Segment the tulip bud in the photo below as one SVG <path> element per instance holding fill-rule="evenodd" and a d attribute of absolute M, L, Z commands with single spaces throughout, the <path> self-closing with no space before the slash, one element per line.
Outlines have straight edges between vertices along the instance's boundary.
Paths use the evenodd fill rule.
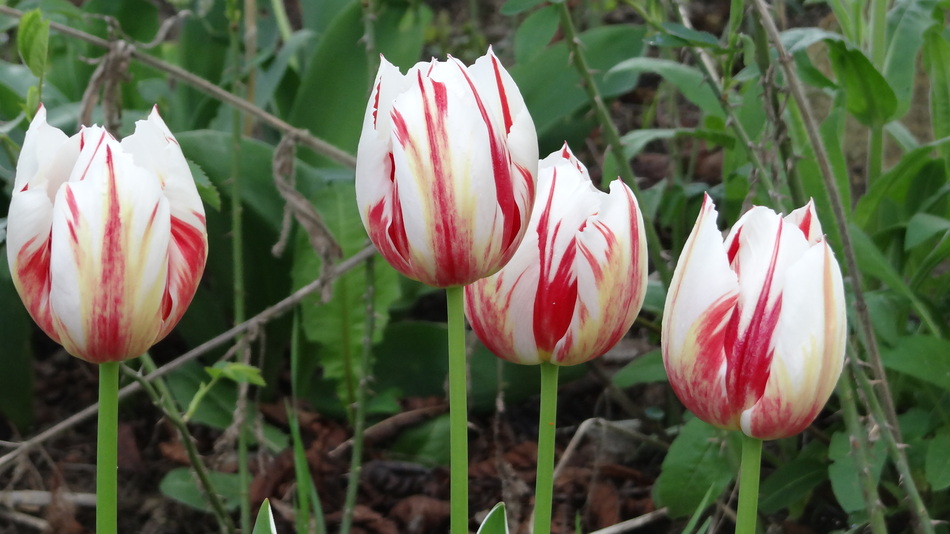
<path fill-rule="evenodd" d="M 521 364 L 548 362 L 559 365 L 579 364 L 602 355 L 620 340 L 631 326 L 643 303 L 647 279 L 647 255 L 642 216 L 632 191 L 618 179 L 611 184 L 609 194 L 596 189 L 591 182 L 587 170 L 573 155 L 565 143 L 564 148 L 540 162 L 537 205 L 529 223 L 526 237 L 510 262 L 496 274 L 466 286 L 466 314 L 475 332 L 485 345 L 499 357 Z"/>
<path fill-rule="evenodd" d="M 533 122 L 515 83 L 490 50 L 470 67 L 451 57 L 445 62 L 418 63 L 405 75 L 383 58 L 367 108 L 357 155 L 356 194 L 362 220 L 373 243 L 387 261 L 402 274 L 436 287 L 461 286 L 496 272 L 510 259 L 522 238 L 534 201 L 538 159 L 537 137 Z"/>
<path fill-rule="evenodd" d="M 775 439 L 799 433 L 813 421 L 831 394 L 842 370 L 846 331 L 845 301 L 840 267 L 824 237 L 812 202 L 783 218 L 767 208 L 755 207 L 742 216 L 724 241 L 716 225 L 717 211 L 708 195 L 675 270 L 666 301 L 662 326 L 662 347 L 665 366 L 672 388 L 686 407 L 704 421 L 724 429 L 740 430 L 748 436 L 761 439 Z"/>
<path fill-rule="evenodd" d="M 72 354 L 93 363 L 120 361 L 140 355 L 172 331 L 193 298 L 207 259 L 207 239 L 204 210 L 190 171 L 178 144 L 155 109 L 145 121 L 137 121 L 135 133 L 120 143 L 99 126 L 85 127 L 72 138 L 46 123 L 46 110 L 41 106 L 28 129 L 17 165 L 15 184 L 8 217 L 7 254 L 14 284 L 28 311 L 43 331 Z"/>

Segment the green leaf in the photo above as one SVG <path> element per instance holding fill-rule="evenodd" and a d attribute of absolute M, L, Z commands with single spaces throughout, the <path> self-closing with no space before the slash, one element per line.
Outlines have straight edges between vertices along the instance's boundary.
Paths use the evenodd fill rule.
<path fill-rule="evenodd" d="M 500 12 L 502 15 L 511 16 L 523 12 L 536 6 L 546 1 L 547 0 L 509 0 L 501 7 Z"/>
<path fill-rule="evenodd" d="M 685 65 L 675 61 L 649 57 L 636 57 L 620 62 L 608 72 L 608 79 L 623 74 L 629 76 L 638 75 L 644 72 L 651 72 L 659 75 L 678 89 L 686 99 L 695 104 L 705 113 L 725 119 L 725 113 L 715 93 L 705 80 L 703 73 L 697 68 Z"/>
<path fill-rule="evenodd" d="M 673 442 L 662 464 L 661 472 L 653 488 L 653 494 L 658 506 L 667 506 L 670 517 L 683 517 L 693 513 L 712 486 L 714 495 L 721 493 L 734 478 L 734 471 L 726 454 L 727 447 L 724 446 L 725 431 L 714 428 L 696 417 L 685 424 L 680 433 Z"/>
<path fill-rule="evenodd" d="M 943 235 L 950 230 L 950 221 L 946 218 L 926 213 L 917 213 L 912 217 L 908 223 L 904 243 L 904 250 L 908 251 L 939 235 Z"/>
<path fill-rule="evenodd" d="M 46 69 L 49 37 L 49 21 L 45 19 L 38 8 L 24 13 L 20 20 L 17 36 L 17 45 L 20 56 L 24 63 L 37 78 L 43 78 Z"/>
<path fill-rule="evenodd" d="M 829 48 L 831 63 L 839 84 L 845 95 L 847 109 L 859 122 L 869 127 L 882 126 L 895 117 L 898 105 L 897 98 L 893 89 L 885 78 L 872 64 L 862 51 L 848 48 L 842 43 L 832 43 Z"/>
<path fill-rule="evenodd" d="M 390 447 L 390 452 L 401 456 L 409 461 L 432 467 L 449 465 L 451 449 L 449 427 L 449 414 L 443 414 L 423 423 L 404 430 Z"/>
<path fill-rule="evenodd" d="M 535 123 L 541 147 L 550 146 L 549 150 L 558 149 L 565 140 L 571 141 L 571 134 L 582 140 L 593 126 L 587 121 L 578 125 L 582 111 L 590 108 L 590 101 L 581 84 L 580 78 L 570 59 L 566 44 L 560 41 L 537 53 L 531 61 L 521 62 L 511 66 L 509 72 L 518 85 Z M 634 87 L 637 81 L 637 75 L 604 76 L 610 68 L 627 58 L 641 54 L 644 49 L 643 37 L 647 34 L 645 27 L 621 24 L 598 27 L 580 34 L 579 39 L 585 52 L 596 84 L 604 98 L 612 98 L 625 93 Z"/>
<path fill-rule="evenodd" d="M 542 8 L 529 15 L 518 27 L 515 33 L 514 40 L 515 59 L 517 63 L 527 62 L 544 50 L 554 37 L 559 27 L 559 7 L 555 5 L 550 5 Z"/>
<path fill-rule="evenodd" d="M 667 376 L 662 357 L 662 353 L 660 349 L 655 349 L 635 358 L 612 376 L 612 382 L 619 388 L 625 388 L 644 383 L 663 382 L 667 381 Z"/>
<path fill-rule="evenodd" d="M 201 511 L 208 511 L 208 503 L 199 485 L 196 477 L 189 468 L 179 467 L 171 470 L 164 476 L 159 485 L 161 493 L 171 499 Z M 233 512 L 240 506 L 240 476 L 236 473 L 228 473 L 209 471 L 208 477 L 215 491 L 221 498 L 226 509 Z"/>
<path fill-rule="evenodd" d="M 937 336 L 906 336 L 899 338 L 893 347 L 883 347 L 881 351 L 881 358 L 886 368 L 914 377 L 924 382 L 932 384 L 945 391 L 950 390 L 950 340 L 942 339 Z"/>
<path fill-rule="evenodd" d="M 887 45 L 882 71 L 897 99 L 897 107 L 895 118 L 904 115 L 910 106 L 916 72 L 916 57 L 924 39 L 925 30 L 933 24 L 931 14 L 937 4 L 937 0 L 903 0 L 895 3 L 893 8 L 887 15 L 886 39 Z"/>
<path fill-rule="evenodd" d="M 236 383 L 248 383 L 262 387 L 266 385 L 263 379 L 259 368 L 246 364 L 238 362 L 223 361 L 215 363 L 213 367 L 206 367 L 205 370 L 212 378 L 224 377 Z"/>
<path fill-rule="evenodd" d="M 895 291 L 910 300 L 916 311 L 927 325 L 931 332 L 940 333 L 942 329 L 939 322 L 935 320 L 927 306 L 905 281 L 899 273 L 881 252 L 870 238 L 856 225 L 852 223 L 850 227 L 852 242 L 857 257 L 859 270 L 863 273 L 878 279 Z"/>
<path fill-rule="evenodd" d="M 798 502 L 806 499 L 813 489 L 823 482 L 827 476 L 825 463 L 809 458 L 799 458 L 781 465 L 767 478 L 761 483 L 759 507 L 762 513 L 770 514 L 792 506 Z"/>
<path fill-rule="evenodd" d="M 12 422 L 20 433 L 26 434 L 33 420 L 33 373 L 32 369 L 33 355 L 31 339 L 34 330 L 33 323 L 21 302 L 11 278 L 8 262 L 2 261 L 0 265 L 0 302 L 5 303 L 0 308 L 0 337 L 3 341 L 3 371 L 0 375 L 0 412 Z M 0 221 L 0 234 L 5 234 L 6 218 Z"/>
<path fill-rule="evenodd" d="M 660 24 L 664 31 L 656 34 L 646 40 L 647 44 L 660 47 L 682 47 L 686 46 L 710 49 L 717 52 L 724 50 L 716 37 L 708 32 L 696 30 L 677 23 L 668 22 L 664 22 Z"/>
<path fill-rule="evenodd" d="M 199 195 L 204 203 L 216 211 L 220 211 L 221 207 L 221 197 L 216 187 L 211 182 L 207 175 L 199 165 L 189 160 L 188 164 L 197 188 Z"/>
<path fill-rule="evenodd" d="M 828 476 L 831 482 L 833 493 L 844 511 L 851 513 L 865 510 L 865 502 L 862 496 L 861 484 L 858 475 L 859 469 L 854 457 L 850 437 L 846 431 L 839 431 L 833 435 L 828 451 L 832 463 L 828 468 Z M 871 474 L 874 481 L 879 481 L 887 455 L 884 440 L 877 440 L 868 452 Z"/>
<path fill-rule="evenodd" d="M 940 25 L 936 25 L 924 34 L 924 62 L 930 82 L 930 97 L 931 115 L 930 120 L 934 139 L 940 139 L 950 137 L 950 44 L 940 31 Z M 950 146 L 944 145 L 938 149 L 948 169 L 950 167 Z"/>
<path fill-rule="evenodd" d="M 251 534 L 277 534 L 275 522 L 268 499 L 264 499 L 256 519 L 255 525 Z"/>
<path fill-rule="evenodd" d="M 937 433 L 929 443 L 925 464 L 926 477 L 931 486 L 931 490 L 936 491 L 941 491 L 950 487 L 950 457 L 947 453 L 950 448 L 950 429 L 944 428 Z"/>
<path fill-rule="evenodd" d="M 478 529 L 477 534 L 508 534 L 509 531 L 506 517 L 505 506 L 503 502 L 498 502 L 490 511 Z"/>
<path fill-rule="evenodd" d="M 816 43 L 822 41 L 838 42 L 845 40 L 841 34 L 814 27 L 805 27 L 803 28 L 795 28 L 782 32 L 781 36 L 781 40 L 786 50 L 789 54 L 796 54 L 799 52 L 804 52 L 807 48 Z"/>
<path fill-rule="evenodd" d="M 624 135 L 621 140 L 624 146 L 624 153 L 629 159 L 640 153 L 646 145 L 655 140 L 689 137 L 706 140 L 716 145 L 732 148 L 735 143 L 735 138 L 731 135 L 715 130 L 695 128 L 666 128 L 662 129 L 644 129 L 634 130 Z"/>
<path fill-rule="evenodd" d="M 311 359 L 309 367 L 313 369 L 313 356 L 317 357 L 325 378 L 337 381 L 337 393 L 344 403 L 352 402 L 360 379 L 358 368 L 363 348 L 363 340 L 367 333 L 365 296 L 368 288 L 364 263 L 333 281 L 331 300 L 322 304 L 320 295 L 313 295 L 305 299 L 302 307 L 301 324 L 308 340 L 320 344 L 318 354 L 302 355 Z M 351 181 L 337 181 L 316 192 L 312 201 L 342 250 L 344 257 L 351 256 L 366 246 L 367 239 L 357 206 L 354 187 Z M 374 343 L 380 341 L 388 319 L 388 309 L 400 296 L 399 274 L 384 260 L 377 257 L 374 261 L 374 277 L 373 286 L 375 322 L 372 339 Z M 292 273 L 293 287 L 298 288 L 314 280 L 320 274 L 321 262 L 304 231 L 298 231 L 295 241 Z"/>

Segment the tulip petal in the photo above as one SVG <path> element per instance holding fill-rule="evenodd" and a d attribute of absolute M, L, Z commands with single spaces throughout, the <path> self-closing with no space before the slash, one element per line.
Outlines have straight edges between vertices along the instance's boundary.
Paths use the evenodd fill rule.
<path fill-rule="evenodd" d="M 743 412 L 741 419 L 742 432 L 759 439 L 775 439 L 799 433 L 811 423 L 828 400 L 841 373 L 845 348 L 846 324 L 844 292 L 839 266 L 827 244 L 823 242 L 813 246 L 788 268 L 785 275 L 785 284 L 796 289 L 785 293 L 775 343 L 775 353 L 769 374 L 768 384 L 761 398 L 751 407 Z"/>
<path fill-rule="evenodd" d="M 160 314 L 168 264 L 168 244 L 170 232 L 169 208 L 156 175 L 135 165 L 133 159 L 101 128 L 86 128 L 81 133 L 84 148 L 69 181 L 58 191 L 53 216 L 51 256 L 52 280 L 50 303 L 60 340 L 68 352 L 91 362 L 119 361 L 144 352 L 154 343 L 161 326 Z"/>
<path fill-rule="evenodd" d="M 717 212 L 711 198 L 706 195 L 699 215 L 676 266 L 667 296 L 662 323 L 661 343 L 666 371 L 675 393 L 692 412 L 705 421 L 724 428 L 738 428 L 738 413 L 730 406 L 726 386 L 726 355 L 724 349 L 727 326 L 734 313 L 734 308 L 739 297 L 739 282 L 729 263 L 720 232 L 716 224 Z"/>
<path fill-rule="evenodd" d="M 188 164 L 177 141 L 160 116 L 156 106 L 146 120 L 137 121 L 135 132 L 121 142 L 122 148 L 133 155 L 136 165 L 155 173 L 163 186 L 162 193 L 167 198 L 171 219 L 171 239 L 169 243 L 169 266 L 168 279 L 163 299 L 163 326 L 156 341 L 165 337 L 176 325 L 192 300 L 205 267 L 208 251 L 205 212 Z"/>
<path fill-rule="evenodd" d="M 784 218 L 785 222 L 797 226 L 803 233 L 807 242 L 811 244 L 815 244 L 823 239 L 822 229 L 817 214 L 813 200 L 811 198 L 806 205 L 793 211 Z"/>

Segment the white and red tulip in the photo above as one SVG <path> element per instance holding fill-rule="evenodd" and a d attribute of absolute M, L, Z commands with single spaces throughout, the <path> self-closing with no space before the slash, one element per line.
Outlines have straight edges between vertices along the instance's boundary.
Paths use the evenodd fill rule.
<path fill-rule="evenodd" d="M 462 286 L 498 271 L 511 257 L 522 238 L 534 203 L 538 158 L 537 133 L 516 84 L 490 50 L 469 68 L 455 58 L 416 64 L 405 75 L 383 58 L 367 108 L 357 155 L 356 192 L 362 220 L 373 243 L 388 262 L 406 276 L 436 287 Z"/>
<path fill-rule="evenodd" d="M 509 263 L 496 274 L 466 287 L 466 314 L 476 334 L 493 353 L 509 361 L 525 364 L 548 362 L 559 365 L 575 365 L 600 356 L 616 344 L 630 328 L 642 305 L 647 284 L 647 253 L 642 216 L 632 191 L 618 179 L 611 183 L 609 194 L 596 189 L 591 182 L 587 170 L 574 156 L 566 146 L 540 162 L 538 200 L 524 240 Z"/>
<path fill-rule="evenodd" d="M 708 195 L 677 265 L 667 297 L 662 326 L 662 348 L 666 370 L 673 389 L 685 406 L 701 419 L 720 428 L 737 430 L 758 439 L 775 439 L 800 433 L 812 422 L 831 395 L 842 369 L 846 331 L 845 299 L 840 268 L 823 234 L 812 202 L 783 218 L 768 208 L 754 207 L 741 217 L 724 241 L 716 224 L 717 211 Z"/>
<path fill-rule="evenodd" d="M 8 260 L 14 284 L 29 312 L 41 329 L 75 356 L 94 363 L 125 360 L 140 355 L 173 330 L 193 298 L 207 259 L 207 237 L 204 210 L 190 171 L 179 145 L 155 109 L 146 120 L 137 122 L 135 133 L 120 142 L 99 126 L 85 127 L 71 138 L 46 122 L 46 109 L 41 106 L 28 129 L 17 166 L 15 184 L 8 217 L 7 240 Z"/>

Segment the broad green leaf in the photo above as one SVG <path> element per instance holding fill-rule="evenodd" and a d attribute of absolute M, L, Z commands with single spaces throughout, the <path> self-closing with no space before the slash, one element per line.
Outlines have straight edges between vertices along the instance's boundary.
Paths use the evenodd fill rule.
<path fill-rule="evenodd" d="M 507 521 L 504 502 L 500 502 L 494 506 L 479 527 L 477 534 L 508 534 L 509 531 Z"/>
<path fill-rule="evenodd" d="M 824 41 L 835 42 L 845 40 L 841 34 L 814 27 L 805 27 L 803 28 L 795 28 L 784 31 L 781 35 L 781 41 L 789 54 L 796 54 L 804 51 L 809 47 L 817 42 Z"/>
<path fill-rule="evenodd" d="M 0 309 L 0 338 L 4 343 L 3 360 L 3 371 L 0 375 L 0 412 L 12 422 L 20 433 L 26 434 L 33 420 L 33 373 L 32 368 L 33 354 L 31 340 L 34 325 L 14 288 L 7 261 L 0 261 L 0 302 L 6 303 Z M 0 221 L 0 234 L 5 234 L 6 218 Z M 0 244 L 4 240 L 0 236 Z M 0 247 L 5 252 L 5 247 Z"/>
<path fill-rule="evenodd" d="M 927 452 L 925 467 L 926 477 L 933 491 L 941 491 L 950 487 L 950 457 L 947 453 L 950 448 L 950 429 L 943 428 L 930 440 Z"/>
<path fill-rule="evenodd" d="M 726 432 L 715 428 L 695 417 L 685 424 L 680 433 L 673 442 L 662 464 L 661 472 L 653 488 L 653 496 L 659 506 L 667 506 L 670 517 L 682 517 L 692 514 L 701 502 L 708 491 L 713 487 L 712 494 L 717 495 L 725 489 L 733 478 L 735 473 L 726 454 L 726 447 L 724 441 Z"/>
<path fill-rule="evenodd" d="M 920 335 L 900 337 L 892 347 L 883 347 L 881 351 L 882 361 L 887 368 L 916 378 L 922 381 L 932 384 L 945 391 L 950 390 L 950 340 L 929 336 Z"/>
<path fill-rule="evenodd" d="M 593 126 L 591 122 L 585 120 L 579 112 L 590 108 L 590 101 L 573 66 L 565 43 L 561 40 L 535 55 L 531 61 L 518 63 L 509 67 L 509 72 L 518 85 L 531 114 L 538 132 L 542 157 L 552 150 L 559 149 L 565 140 L 584 139 Z M 579 36 L 596 84 L 604 98 L 612 98 L 631 90 L 636 84 L 637 76 L 603 76 L 610 68 L 627 58 L 641 54 L 644 48 L 643 39 L 647 31 L 643 26 L 623 25 L 608 25 L 583 32 Z"/>
<path fill-rule="evenodd" d="M 358 367 L 362 353 L 367 324 L 365 295 L 368 289 L 366 265 L 362 264 L 333 281 L 331 300 L 322 304 L 317 293 L 304 300 L 301 317 L 303 330 L 308 340 L 319 344 L 318 354 L 303 355 L 311 358 L 316 356 L 323 369 L 323 377 L 337 381 L 338 396 L 345 403 L 353 402 L 360 378 Z M 341 249 L 345 258 L 363 249 L 368 242 L 357 206 L 352 181 L 335 181 L 315 193 L 311 199 Z M 388 309 L 400 296 L 399 275 L 388 263 L 378 257 L 374 260 L 373 295 L 374 320 L 373 343 L 380 341 L 388 319 Z M 292 276 L 294 289 L 301 287 L 320 276 L 321 262 L 302 229 L 295 240 Z"/>
<path fill-rule="evenodd" d="M 17 36 L 17 45 L 20 56 L 24 63 L 37 78 L 43 78 L 46 69 L 49 37 L 49 21 L 45 19 L 38 8 L 24 13 L 20 20 Z"/>
<path fill-rule="evenodd" d="M 656 349 L 638 356 L 614 374 L 611 379 L 615 386 L 619 388 L 626 388 L 638 384 L 656 382 L 666 382 L 667 376 L 662 357 L 662 353 L 660 349 Z"/>
<path fill-rule="evenodd" d="M 277 534 L 276 527 L 270 504 L 268 499 L 264 499 L 256 519 L 255 525 L 251 534 Z"/>
<path fill-rule="evenodd" d="M 514 38 L 514 47 L 516 63 L 521 63 L 529 61 L 536 55 L 544 50 L 554 37 L 559 27 L 559 8 L 555 5 L 549 5 L 537 10 L 526 18 L 517 28 Z"/>
<path fill-rule="evenodd" d="M 199 194 L 203 203 L 207 205 L 216 211 L 220 211 L 221 207 L 221 198 L 217 189 L 212 183 L 201 167 L 192 161 L 188 161 L 189 168 L 191 172 Z"/>
<path fill-rule="evenodd" d="M 865 510 L 865 502 L 862 496 L 861 484 L 858 475 L 859 468 L 855 459 L 851 444 L 851 439 L 846 431 L 840 431 L 833 434 L 828 453 L 832 463 L 828 468 L 828 476 L 831 482 L 833 493 L 844 511 L 851 513 Z M 868 452 L 871 474 L 875 481 L 879 480 L 887 455 L 884 440 L 878 440 L 870 448 Z"/>
<path fill-rule="evenodd" d="M 896 95 L 888 82 L 860 50 L 850 49 L 842 43 L 832 43 L 829 49 L 831 62 L 840 87 L 844 91 L 847 110 L 860 122 L 869 127 L 882 126 L 895 117 L 898 104 Z"/>
<path fill-rule="evenodd" d="M 532 8 L 545 2 L 547 0 L 509 0 L 500 8 L 500 13 L 507 16 L 510 16 L 518 14 Z"/>
<path fill-rule="evenodd" d="M 912 217 L 908 223 L 904 243 L 904 250 L 908 251 L 927 241 L 936 236 L 944 234 L 950 230 L 950 221 L 946 218 L 926 213 L 917 213 Z"/>
<path fill-rule="evenodd" d="M 451 448 L 449 426 L 449 414 L 443 414 L 425 422 L 404 430 L 395 440 L 389 450 L 391 454 L 396 454 L 412 462 L 432 467 L 449 465 Z"/>
<path fill-rule="evenodd" d="M 197 510 L 208 511 L 208 502 L 198 484 L 198 480 L 190 468 L 180 467 L 171 470 L 163 477 L 159 485 L 160 492 L 167 497 Z M 222 500 L 226 509 L 233 512 L 240 506 L 240 482 L 238 473 L 226 473 L 214 471 L 209 471 L 208 477 L 214 490 Z"/>
<path fill-rule="evenodd" d="M 813 489 L 823 482 L 827 478 L 826 464 L 812 458 L 797 458 L 781 465 L 761 483 L 759 507 L 763 513 L 770 514 L 792 506 L 797 502 L 806 499 Z"/>
<path fill-rule="evenodd" d="M 931 115 L 930 119 L 934 139 L 940 139 L 950 137 L 950 43 L 941 33 L 939 24 L 924 33 L 924 61 L 930 83 L 930 103 Z M 947 168 L 950 168 L 950 146 L 944 145 L 938 149 L 944 160 Z"/>
<path fill-rule="evenodd" d="M 355 154 L 362 126 L 362 120 L 376 72 L 371 70 L 364 37 L 366 29 L 360 2 L 352 2 L 339 12 L 321 36 L 318 45 L 309 55 L 310 60 L 307 65 L 288 119 L 291 124 L 308 130 L 318 137 L 350 153 Z M 426 26 L 431 18 L 431 10 L 422 3 L 405 4 L 393 2 L 380 2 L 373 25 L 376 49 L 388 60 L 404 72 L 420 59 Z M 331 164 L 324 157 L 306 152 L 299 156 L 306 161 L 327 165 Z"/>
<path fill-rule="evenodd" d="M 657 74 L 677 88 L 685 98 L 695 104 L 705 113 L 725 119 L 725 113 L 717 97 L 706 81 L 702 72 L 698 69 L 675 61 L 649 57 L 636 57 L 620 62 L 608 72 L 608 79 L 623 74 L 630 76 L 648 72 Z"/>
<path fill-rule="evenodd" d="M 641 152 L 646 145 L 655 140 L 688 137 L 707 140 L 716 145 L 732 148 L 735 143 L 735 137 L 717 130 L 694 128 L 665 128 L 663 129 L 644 129 L 634 130 L 624 135 L 620 140 L 624 145 L 625 156 L 631 158 Z"/>
<path fill-rule="evenodd" d="M 711 49 L 717 52 L 724 50 L 716 37 L 708 32 L 695 30 L 677 23 L 667 22 L 661 24 L 663 31 L 652 36 L 645 41 L 649 44 L 660 47 L 682 47 L 687 46 Z"/>
<path fill-rule="evenodd" d="M 934 318 L 926 305 L 904 280 L 900 274 L 881 252 L 870 238 L 856 225 L 852 223 L 850 229 L 852 243 L 857 258 L 859 270 L 864 274 L 876 278 L 898 293 L 910 300 L 916 311 L 927 325 L 931 332 L 938 333 L 942 331 L 940 324 Z"/>
<path fill-rule="evenodd" d="M 917 65 L 916 58 L 923 41 L 925 30 L 933 24 L 931 14 L 937 4 L 937 0 L 906 0 L 897 2 L 887 15 L 886 41 L 887 45 L 882 71 L 897 99 L 897 109 L 894 118 L 904 115 L 910 106 Z"/>
<path fill-rule="evenodd" d="M 261 371 L 256 367 L 244 363 L 228 361 L 216 362 L 212 367 L 205 367 L 206 372 L 213 378 L 224 377 L 236 383 L 248 383 L 259 386 L 264 386 L 266 385 L 261 375 Z"/>
<path fill-rule="evenodd" d="M 914 193 L 922 193 L 926 197 L 931 197 L 934 193 L 933 189 L 921 191 L 923 184 L 917 179 L 928 172 L 935 172 L 928 169 L 941 160 L 935 160 L 932 156 L 933 151 L 942 147 L 950 147 L 950 137 L 944 137 L 906 153 L 895 166 L 878 179 L 858 201 L 854 211 L 853 221 L 868 231 L 877 230 L 876 218 L 886 212 L 890 213 L 896 210 L 906 214 L 899 220 L 906 221 L 920 206 L 907 206 L 909 197 Z M 946 170 L 941 166 L 941 170 L 946 174 Z M 945 177 L 941 183 L 947 183 Z M 909 209 L 910 213 L 904 213 Z"/>

